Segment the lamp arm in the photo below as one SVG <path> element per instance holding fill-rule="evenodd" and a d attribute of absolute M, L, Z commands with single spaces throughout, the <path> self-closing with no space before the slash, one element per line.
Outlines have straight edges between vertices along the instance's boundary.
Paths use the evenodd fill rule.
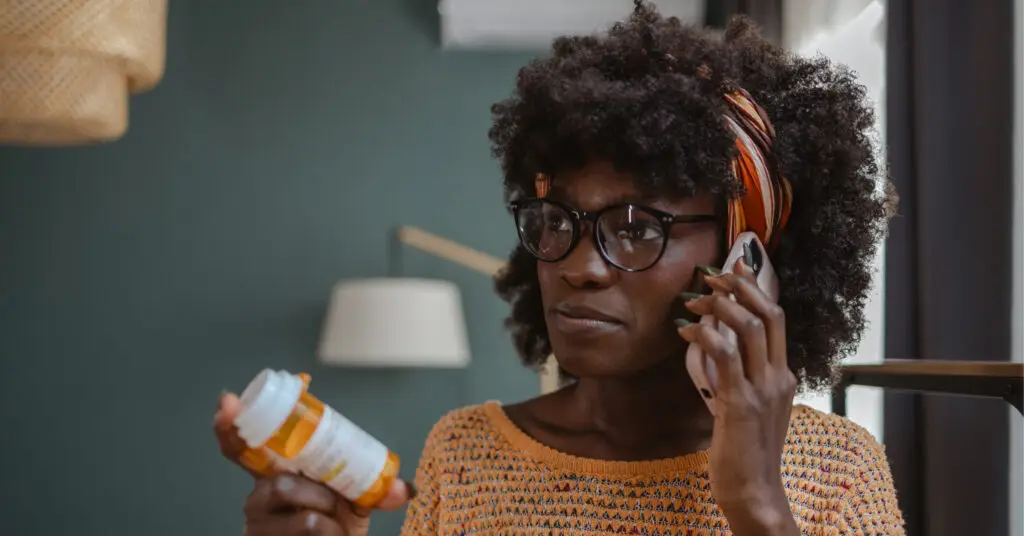
<path fill-rule="evenodd" d="M 505 262 L 495 257 L 416 227 L 408 226 L 401 226 L 395 231 L 399 242 L 473 270 L 488 276 L 494 276 L 504 267 Z"/>
<path fill-rule="evenodd" d="M 401 226 L 396 229 L 395 237 L 399 243 L 404 244 L 491 277 L 496 275 L 505 267 L 505 262 L 495 257 L 451 240 L 413 226 Z M 550 393 L 558 389 L 560 382 L 557 363 L 552 353 L 539 370 L 540 388 L 542 394 Z"/>

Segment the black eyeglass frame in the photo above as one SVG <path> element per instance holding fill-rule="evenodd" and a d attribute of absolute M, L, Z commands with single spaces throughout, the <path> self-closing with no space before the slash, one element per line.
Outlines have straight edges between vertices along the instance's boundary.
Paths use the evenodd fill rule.
<path fill-rule="evenodd" d="M 542 262 L 558 262 L 564 259 L 575 250 L 582 236 L 581 226 L 583 221 L 589 222 L 592 229 L 593 239 L 603 260 L 615 268 L 627 272 L 640 272 L 651 268 L 659 262 L 667 248 L 671 227 L 676 224 L 687 223 L 699 223 L 717 221 L 719 217 L 712 214 L 678 215 L 646 206 L 633 203 L 622 203 L 608 206 L 593 212 L 583 211 L 563 202 L 546 198 L 531 197 L 510 201 L 508 206 L 512 214 L 520 242 L 529 253 Z M 652 262 L 643 268 L 626 268 L 612 261 L 598 235 L 598 220 L 604 213 L 625 208 L 647 213 L 654 217 L 662 226 L 662 241 L 660 250 Z M 523 229 L 519 222 L 520 211 L 526 206 L 533 203 L 547 203 L 555 205 L 572 215 L 573 228 L 571 241 L 565 252 L 556 258 L 550 259 L 541 258 L 527 245 L 523 235 Z"/>

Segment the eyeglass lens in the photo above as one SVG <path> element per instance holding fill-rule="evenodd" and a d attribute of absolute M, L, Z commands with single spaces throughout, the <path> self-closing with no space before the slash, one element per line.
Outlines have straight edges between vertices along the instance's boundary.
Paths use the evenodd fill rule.
<path fill-rule="evenodd" d="M 609 262 L 624 269 L 634 270 L 646 268 L 656 262 L 664 246 L 665 237 L 663 224 L 656 216 L 639 207 L 628 205 L 603 211 L 597 219 L 597 236 L 602 253 Z M 539 200 L 522 205 L 517 213 L 519 230 L 523 245 L 540 260 L 547 261 L 559 260 L 569 252 L 581 231 L 576 216 L 560 205 Z"/>

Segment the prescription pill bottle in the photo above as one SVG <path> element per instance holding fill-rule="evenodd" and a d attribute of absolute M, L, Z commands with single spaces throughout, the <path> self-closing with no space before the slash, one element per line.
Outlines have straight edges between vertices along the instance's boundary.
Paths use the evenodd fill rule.
<path fill-rule="evenodd" d="M 312 395 L 308 390 L 310 378 L 307 374 L 292 375 L 287 372 L 265 369 L 256 376 L 241 395 L 242 410 L 234 421 L 239 434 L 249 448 L 241 457 L 240 462 L 257 472 L 266 473 L 273 465 L 320 481 L 359 506 L 372 507 L 385 497 L 392 482 L 397 476 L 400 465 L 399 457 L 366 432 Z"/>

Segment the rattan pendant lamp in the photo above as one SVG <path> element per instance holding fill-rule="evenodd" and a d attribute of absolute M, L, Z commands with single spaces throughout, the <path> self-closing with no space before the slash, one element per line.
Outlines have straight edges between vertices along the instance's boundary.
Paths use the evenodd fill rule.
<path fill-rule="evenodd" d="M 151 90 L 163 77 L 166 49 L 167 0 L 0 0 L 0 144 L 19 145 L 81 145 L 113 141 L 122 137 L 128 128 L 130 95 Z"/>

